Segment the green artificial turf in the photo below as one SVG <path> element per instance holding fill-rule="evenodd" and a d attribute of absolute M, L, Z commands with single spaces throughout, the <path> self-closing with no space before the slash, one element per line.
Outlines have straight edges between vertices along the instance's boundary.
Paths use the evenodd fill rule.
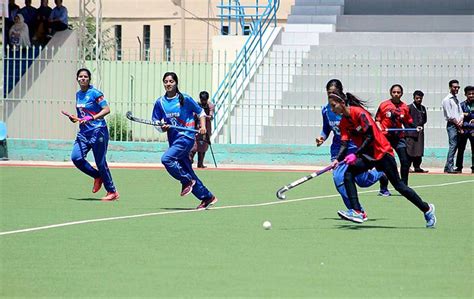
<path fill-rule="evenodd" d="M 368 212 L 369 220 L 362 225 L 339 220 L 335 212 L 344 207 L 339 196 L 317 198 L 336 194 L 330 174 L 326 174 L 287 192 L 288 201 L 277 201 L 275 191 L 280 187 L 306 174 L 297 172 L 199 171 L 198 175 L 219 199 L 215 209 L 194 212 L 199 202 L 191 195 L 182 199 L 179 195 L 180 185 L 163 170 L 112 169 L 112 175 L 121 197 L 119 202 L 101 202 L 96 200 L 106 193 L 102 190 L 97 194 L 91 194 L 92 180 L 73 168 L 0 167 L 0 232 L 5 232 L 85 220 L 102 219 L 97 221 L 0 236 L 0 297 L 278 297 L 327 297 L 378 298 L 386 297 L 473 298 L 473 263 L 473 204 L 474 176 L 410 175 L 410 186 L 432 186 L 416 189 L 422 198 L 436 205 L 438 221 L 437 229 L 426 229 L 422 213 L 397 193 L 388 198 L 377 197 L 375 192 L 360 194 L 361 202 Z M 272 221 L 272 230 L 263 230 L 262 223 L 266 220 Z M 141 215 L 133 218 L 113 219 L 113 217 Z M 378 186 L 360 191 L 377 190 Z M 443 184 L 465 181 L 459 184 Z"/>

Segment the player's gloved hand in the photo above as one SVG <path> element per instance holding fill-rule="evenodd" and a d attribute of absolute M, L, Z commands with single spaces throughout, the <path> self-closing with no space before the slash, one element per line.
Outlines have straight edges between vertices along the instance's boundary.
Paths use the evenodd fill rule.
<path fill-rule="evenodd" d="M 199 134 L 204 135 L 208 132 L 207 131 L 205 127 L 201 127 L 200 129 L 199 127 Z"/>
<path fill-rule="evenodd" d="M 74 123 L 76 123 L 78 120 L 78 118 L 74 115 L 68 115 L 69 120 Z"/>
<path fill-rule="evenodd" d="M 324 141 L 324 137 L 320 136 L 318 137 L 317 137 L 315 141 L 317 146 L 319 147 L 320 146 L 324 143 L 325 139 Z"/>
<path fill-rule="evenodd" d="M 344 160 L 344 161 L 347 165 L 351 165 L 355 164 L 356 160 L 357 160 L 357 156 L 356 155 L 352 153 L 352 154 L 347 155 Z"/>
<path fill-rule="evenodd" d="M 339 161 L 338 160 L 334 160 L 331 164 L 331 167 L 334 169 L 338 167 L 339 165 Z"/>
<path fill-rule="evenodd" d="M 83 124 L 87 122 L 93 121 L 95 119 L 91 116 L 85 116 L 81 118 L 80 117 L 79 121 L 82 125 Z"/>
<path fill-rule="evenodd" d="M 165 124 L 161 126 L 162 133 L 163 132 L 167 132 L 169 130 L 170 126 L 171 125 Z"/>

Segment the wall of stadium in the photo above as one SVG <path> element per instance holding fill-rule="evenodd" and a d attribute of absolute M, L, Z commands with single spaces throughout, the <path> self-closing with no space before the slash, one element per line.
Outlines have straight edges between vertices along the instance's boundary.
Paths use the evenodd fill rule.
<path fill-rule="evenodd" d="M 319 148 L 309 145 L 249 145 L 213 144 L 213 150 L 218 164 L 283 165 L 326 165 L 330 159 L 328 146 L 323 146 Z M 10 160 L 29 161 L 69 161 L 70 154 L 74 141 L 54 140 L 16 139 L 8 139 L 8 152 Z M 167 142 L 110 142 L 107 156 L 108 162 L 137 163 L 160 163 L 161 156 L 168 146 Z M 426 148 L 423 165 L 427 167 L 440 167 L 444 165 L 447 152 L 447 148 Z M 212 165 L 210 152 L 206 157 L 206 163 Z M 465 151 L 465 161 L 470 161 L 469 150 Z"/>

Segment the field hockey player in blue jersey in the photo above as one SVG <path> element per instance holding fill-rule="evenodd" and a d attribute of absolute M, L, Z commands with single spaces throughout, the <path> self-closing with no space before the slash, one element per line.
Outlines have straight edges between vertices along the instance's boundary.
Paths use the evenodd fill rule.
<path fill-rule="evenodd" d="M 94 179 L 92 193 L 98 192 L 103 184 L 108 193 L 100 200 L 104 201 L 115 201 L 119 199 L 119 195 L 113 182 L 111 174 L 106 161 L 106 155 L 109 138 L 109 134 L 106 122 L 104 118 L 111 111 L 102 92 L 93 87 L 90 83 L 91 79 L 91 74 L 88 69 L 82 68 L 77 71 L 77 79 L 80 89 L 76 94 L 76 107 L 77 117 L 70 115 L 69 118 L 72 122 L 79 122 L 79 131 L 76 138 L 71 155 L 71 160 L 77 168 Z M 87 153 L 92 150 L 97 168 L 96 170 L 86 159 Z"/>
<path fill-rule="evenodd" d="M 194 113 L 199 116 L 200 125 L 199 134 L 206 134 L 205 113 L 203 109 L 189 96 L 180 92 L 178 88 L 178 78 L 176 74 L 172 72 L 166 72 L 163 77 L 163 83 L 166 93 L 156 100 L 152 114 L 153 121 L 162 121 L 166 124 L 161 127 L 155 127 L 162 132 L 167 132 L 169 147 L 167 151 L 161 156 L 161 161 L 170 175 L 181 183 L 181 196 L 185 196 L 191 193 L 202 202 L 197 207 L 197 209 L 206 209 L 215 204 L 218 200 L 204 185 L 194 172 L 189 157 L 189 153 L 194 146 L 195 138 L 194 132 L 170 128 L 170 125 L 175 126 L 193 129 L 195 126 Z"/>
<path fill-rule="evenodd" d="M 333 137 L 330 149 L 331 157 L 331 161 L 334 161 L 339 152 L 341 145 L 341 139 L 339 126 L 342 116 L 338 115 L 331 111 L 329 104 L 328 104 L 322 108 L 323 127 L 319 137 L 316 138 L 317 147 L 321 145 L 328 139 L 331 132 L 333 132 Z M 374 169 L 362 173 L 356 176 L 355 180 L 358 186 L 363 187 L 370 187 L 378 181 L 380 181 L 380 187 L 379 196 L 389 196 L 391 195 L 388 189 L 388 180 L 384 174 L 384 173 Z M 333 172 L 333 179 L 336 187 L 342 198 L 344 203 L 348 209 L 352 209 L 344 184 L 344 174 L 348 166 L 343 164 L 335 169 Z M 343 92 L 343 86 L 339 79 L 331 79 L 326 86 L 326 90 L 328 95 L 336 91 Z M 348 144 L 348 152 L 353 153 L 357 151 L 357 147 L 354 143 L 350 142 Z M 367 213 L 363 210 L 362 210 L 365 220 L 367 220 Z"/>

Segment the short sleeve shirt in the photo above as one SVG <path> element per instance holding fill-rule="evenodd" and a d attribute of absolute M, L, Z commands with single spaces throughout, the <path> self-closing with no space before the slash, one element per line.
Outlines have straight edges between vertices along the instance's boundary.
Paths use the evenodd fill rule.
<path fill-rule="evenodd" d="M 104 97 L 103 93 L 90 85 L 89 89 L 86 91 L 79 90 L 76 94 L 76 109 L 78 117 L 82 118 L 86 116 L 93 116 L 99 113 L 104 107 L 108 106 L 107 100 Z M 105 127 L 106 123 L 105 119 L 101 118 L 80 125 L 80 133 L 86 133 L 90 132 L 100 127 Z"/>
<path fill-rule="evenodd" d="M 374 139 L 371 146 L 369 147 L 371 152 L 366 153 L 378 160 L 382 158 L 387 153 L 394 155 L 392 147 L 387 139 L 377 126 L 368 111 L 360 107 L 352 106 L 350 108 L 350 117 L 343 116 L 340 123 L 341 139 L 343 141 L 347 141 L 352 140 L 358 148 L 364 143 L 367 131 L 371 126 L 374 135 Z"/>
<path fill-rule="evenodd" d="M 184 98 L 183 107 L 180 104 L 178 95 L 172 98 L 169 98 L 165 95 L 159 98 L 155 103 L 151 118 L 155 121 L 163 121 L 167 124 L 175 126 L 179 126 L 194 129 L 195 125 L 194 114 L 200 115 L 203 109 L 198 105 L 196 101 L 186 94 L 182 94 Z M 172 142 L 181 136 L 184 136 L 193 139 L 195 138 L 195 133 L 188 131 L 182 131 L 172 129 L 168 131 L 168 140 Z"/>
<path fill-rule="evenodd" d="M 398 103 L 394 103 L 389 99 L 382 102 L 379 106 L 375 117 L 377 121 L 381 123 L 382 129 L 395 128 L 401 128 L 404 126 L 412 124 L 413 120 L 410 113 L 409 107 L 402 101 Z M 400 138 L 404 136 L 403 132 L 402 131 L 398 132 L 391 132 L 386 135 L 393 136 L 397 136 Z"/>

